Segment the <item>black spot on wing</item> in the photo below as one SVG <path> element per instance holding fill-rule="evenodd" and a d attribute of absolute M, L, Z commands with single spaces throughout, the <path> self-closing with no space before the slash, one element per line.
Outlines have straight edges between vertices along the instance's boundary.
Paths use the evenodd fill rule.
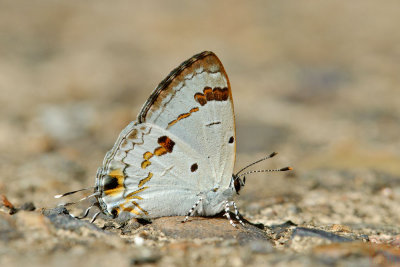
<path fill-rule="evenodd" d="M 195 172 L 198 168 L 198 164 L 196 163 L 194 163 L 191 167 L 191 172 Z"/>
<path fill-rule="evenodd" d="M 104 187 L 103 185 L 104 191 L 106 191 L 111 190 L 117 188 L 119 186 L 118 179 L 114 177 L 106 177 L 104 183 Z"/>
<path fill-rule="evenodd" d="M 213 125 L 217 125 L 222 123 L 220 122 L 213 122 L 208 124 L 205 126 L 209 127 Z"/>

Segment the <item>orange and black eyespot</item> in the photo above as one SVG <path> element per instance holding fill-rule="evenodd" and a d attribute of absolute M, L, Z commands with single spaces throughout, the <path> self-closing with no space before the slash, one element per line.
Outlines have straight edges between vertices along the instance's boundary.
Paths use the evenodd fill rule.
<path fill-rule="evenodd" d="M 198 168 L 198 164 L 196 163 L 195 163 L 191 165 L 191 172 L 195 172 Z"/>
<path fill-rule="evenodd" d="M 175 144 L 175 142 L 170 139 L 170 138 L 166 136 L 162 136 L 158 138 L 158 144 L 162 146 L 167 152 L 171 153 Z"/>
<path fill-rule="evenodd" d="M 103 190 L 106 196 L 107 195 L 111 195 L 120 193 L 124 188 L 124 179 L 125 177 L 123 171 L 120 169 L 115 169 L 110 171 L 109 171 L 108 175 L 104 176 L 103 186 Z"/>
<path fill-rule="evenodd" d="M 107 176 L 106 175 L 104 179 L 104 183 L 103 187 L 104 191 L 112 190 L 117 188 L 119 185 L 118 179 L 114 177 Z"/>
<path fill-rule="evenodd" d="M 230 137 L 228 142 L 231 144 L 234 142 L 234 137 L 232 136 Z"/>

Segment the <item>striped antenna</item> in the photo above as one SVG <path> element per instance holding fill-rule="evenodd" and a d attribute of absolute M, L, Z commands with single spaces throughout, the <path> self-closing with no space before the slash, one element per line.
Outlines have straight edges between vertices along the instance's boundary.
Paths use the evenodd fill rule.
<path fill-rule="evenodd" d="M 279 172 L 293 170 L 293 168 L 289 167 L 283 167 L 285 168 L 278 169 L 274 169 L 260 170 L 248 171 L 250 172 L 243 173 L 236 177 L 239 177 L 237 178 L 244 176 L 248 174 L 254 173 L 269 172 Z"/>
<path fill-rule="evenodd" d="M 66 206 L 73 205 L 77 203 L 92 197 L 97 196 L 101 193 L 100 192 L 96 192 L 88 196 L 84 197 L 79 200 L 74 202 L 69 202 L 62 205 Z"/>
<path fill-rule="evenodd" d="M 68 195 L 75 194 L 75 193 L 91 189 L 94 189 L 94 186 L 86 188 L 85 188 L 73 191 L 68 192 L 63 194 L 53 196 L 55 197 L 53 198 L 60 198 Z"/>
<path fill-rule="evenodd" d="M 274 152 L 269 155 L 248 165 L 243 168 L 234 175 L 237 176 L 241 173 L 241 172 L 250 167 L 258 163 L 273 157 L 277 155 L 279 153 L 275 152 Z M 244 175 L 241 175 L 238 177 L 242 176 Z M 246 174 L 248 174 L 247 172 Z"/>

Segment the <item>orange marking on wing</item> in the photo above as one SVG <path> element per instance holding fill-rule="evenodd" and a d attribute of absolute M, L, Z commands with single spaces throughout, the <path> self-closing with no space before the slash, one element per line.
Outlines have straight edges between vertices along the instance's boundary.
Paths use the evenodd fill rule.
<path fill-rule="evenodd" d="M 141 188 L 127 195 L 125 198 L 127 201 L 131 199 L 137 198 L 137 196 L 136 195 L 141 192 L 147 189 L 149 187 L 145 187 Z"/>
<path fill-rule="evenodd" d="M 161 156 L 167 153 L 167 150 L 163 147 L 158 147 L 154 150 L 154 154 L 157 156 Z"/>
<path fill-rule="evenodd" d="M 134 205 L 146 215 L 148 215 L 148 212 L 142 208 L 140 206 L 137 202 L 134 201 L 130 202 Z M 136 213 L 138 211 L 132 210 L 132 212 Z"/>
<path fill-rule="evenodd" d="M 189 116 L 190 116 L 190 113 L 186 113 L 179 115 L 178 118 L 174 120 L 169 123 L 168 124 L 167 129 L 176 123 L 180 120 Z"/>
<path fill-rule="evenodd" d="M 129 212 L 133 213 L 137 215 L 140 215 L 140 212 L 137 211 L 132 208 L 131 207 Z"/>
<path fill-rule="evenodd" d="M 141 168 L 144 169 L 150 165 L 151 165 L 151 162 L 148 160 L 144 160 L 141 164 Z"/>
<path fill-rule="evenodd" d="M 177 122 L 179 121 L 176 119 L 168 123 L 167 129 L 173 125 Z"/>
<path fill-rule="evenodd" d="M 186 118 L 190 116 L 190 113 L 186 113 L 179 115 L 177 119 L 178 121 L 182 119 Z"/>
<path fill-rule="evenodd" d="M 148 176 L 145 178 L 140 180 L 138 186 L 139 187 L 141 187 L 151 179 L 153 175 L 153 173 L 149 172 Z"/>
<path fill-rule="evenodd" d="M 222 101 L 223 99 L 223 93 L 221 88 L 219 87 L 215 87 L 213 90 L 214 95 L 214 99 L 217 101 Z"/>
<path fill-rule="evenodd" d="M 179 121 L 190 116 L 192 112 L 193 113 L 196 112 L 200 109 L 197 107 L 193 108 L 188 112 L 190 113 L 185 113 L 178 116 L 178 118 L 168 123 L 167 129 L 178 122 Z"/>
<path fill-rule="evenodd" d="M 224 101 L 228 100 L 229 96 L 229 92 L 227 87 L 226 87 L 222 89 L 222 100 Z"/>
<path fill-rule="evenodd" d="M 139 211 L 135 210 L 135 207 L 139 207 L 137 208 L 143 212 L 143 213 L 147 215 L 147 211 L 143 210 L 139 205 L 137 202 L 133 201 L 132 202 L 126 201 L 126 202 L 120 205 L 119 204 L 119 209 L 123 210 L 121 211 L 129 212 L 133 213 L 137 215 L 141 215 Z M 127 207 L 125 206 L 131 204 L 132 204 L 135 206 L 133 208 L 131 205 Z"/>
<path fill-rule="evenodd" d="M 211 87 L 205 87 L 203 91 L 203 92 L 205 96 L 207 101 L 211 101 L 214 100 L 214 96 L 213 91 Z"/>
<path fill-rule="evenodd" d="M 120 188 L 116 188 L 111 190 L 104 191 L 104 194 L 108 196 L 114 196 L 122 193 L 123 189 L 123 187 L 118 187 Z"/>
<path fill-rule="evenodd" d="M 117 178 L 117 179 L 125 177 L 124 176 L 124 175 L 121 169 L 114 169 L 116 170 L 112 170 L 108 175 L 111 177 Z"/>
<path fill-rule="evenodd" d="M 225 87 L 221 89 L 222 99 L 222 101 L 224 101 L 228 100 L 229 96 L 229 92 L 227 87 Z"/>
<path fill-rule="evenodd" d="M 200 93 L 196 93 L 194 96 L 195 101 L 196 101 L 202 106 L 204 106 L 207 102 L 207 100 L 205 96 L 203 95 L 205 94 Z"/>
<path fill-rule="evenodd" d="M 143 200 L 143 198 L 139 196 L 130 196 L 129 199 L 132 199 Z"/>
<path fill-rule="evenodd" d="M 194 95 L 194 99 L 202 106 L 204 106 L 209 101 L 224 101 L 228 100 L 229 96 L 229 91 L 227 87 L 222 88 L 220 87 L 215 87 L 213 90 L 212 88 L 207 86 L 203 89 L 203 93 L 197 93 Z"/>
<path fill-rule="evenodd" d="M 153 155 L 153 153 L 152 153 L 148 151 L 143 154 L 143 157 L 145 160 L 149 160 Z"/>
<path fill-rule="evenodd" d="M 193 108 L 190 110 L 190 113 L 193 113 L 199 111 L 199 108 L 197 107 Z"/>
<path fill-rule="evenodd" d="M 139 215 L 141 214 L 137 211 L 133 209 L 135 208 L 131 206 L 125 207 L 125 204 L 129 204 L 129 202 L 125 202 L 125 203 L 120 205 L 119 207 L 122 211 L 129 212 L 133 213 L 137 215 Z"/>
<path fill-rule="evenodd" d="M 123 207 L 123 205 L 120 206 L 124 208 L 121 209 L 126 212 L 130 212 L 134 209 L 131 207 Z"/>
<path fill-rule="evenodd" d="M 158 144 L 160 144 L 167 152 L 171 153 L 175 144 L 175 142 L 170 139 L 170 138 L 166 136 L 162 136 L 158 138 Z"/>

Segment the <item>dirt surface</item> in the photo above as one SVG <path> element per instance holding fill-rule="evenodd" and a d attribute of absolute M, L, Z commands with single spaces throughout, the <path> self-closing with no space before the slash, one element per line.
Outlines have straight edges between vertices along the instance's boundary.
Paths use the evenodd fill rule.
<path fill-rule="evenodd" d="M 185 4 L 181 1 L 11 1 L 0 0 L 0 252 L 0 266 L 77 266 L 129 266 L 138 264 L 166 266 L 260 266 L 400 266 L 400 34 L 398 28 L 400 3 L 394 0 L 380 1 L 199 1 Z M 94 185 L 96 171 L 123 127 L 133 120 L 154 87 L 175 67 L 190 56 L 205 50 L 214 51 L 223 62 L 231 81 L 236 113 L 237 145 L 236 169 L 274 151 L 280 152 L 275 158 L 259 164 L 255 169 L 293 166 L 294 172 L 250 175 L 236 202 L 247 223 L 234 229 L 224 217 L 193 218 L 183 225 L 177 217 L 162 218 L 151 221 L 134 220 L 124 223 L 101 217 L 93 224 L 72 218 L 69 213 L 79 215 L 90 203 L 86 202 L 66 208 L 56 206 L 62 202 L 80 199 L 84 193 L 60 200 L 52 198 L 56 194 Z"/>

